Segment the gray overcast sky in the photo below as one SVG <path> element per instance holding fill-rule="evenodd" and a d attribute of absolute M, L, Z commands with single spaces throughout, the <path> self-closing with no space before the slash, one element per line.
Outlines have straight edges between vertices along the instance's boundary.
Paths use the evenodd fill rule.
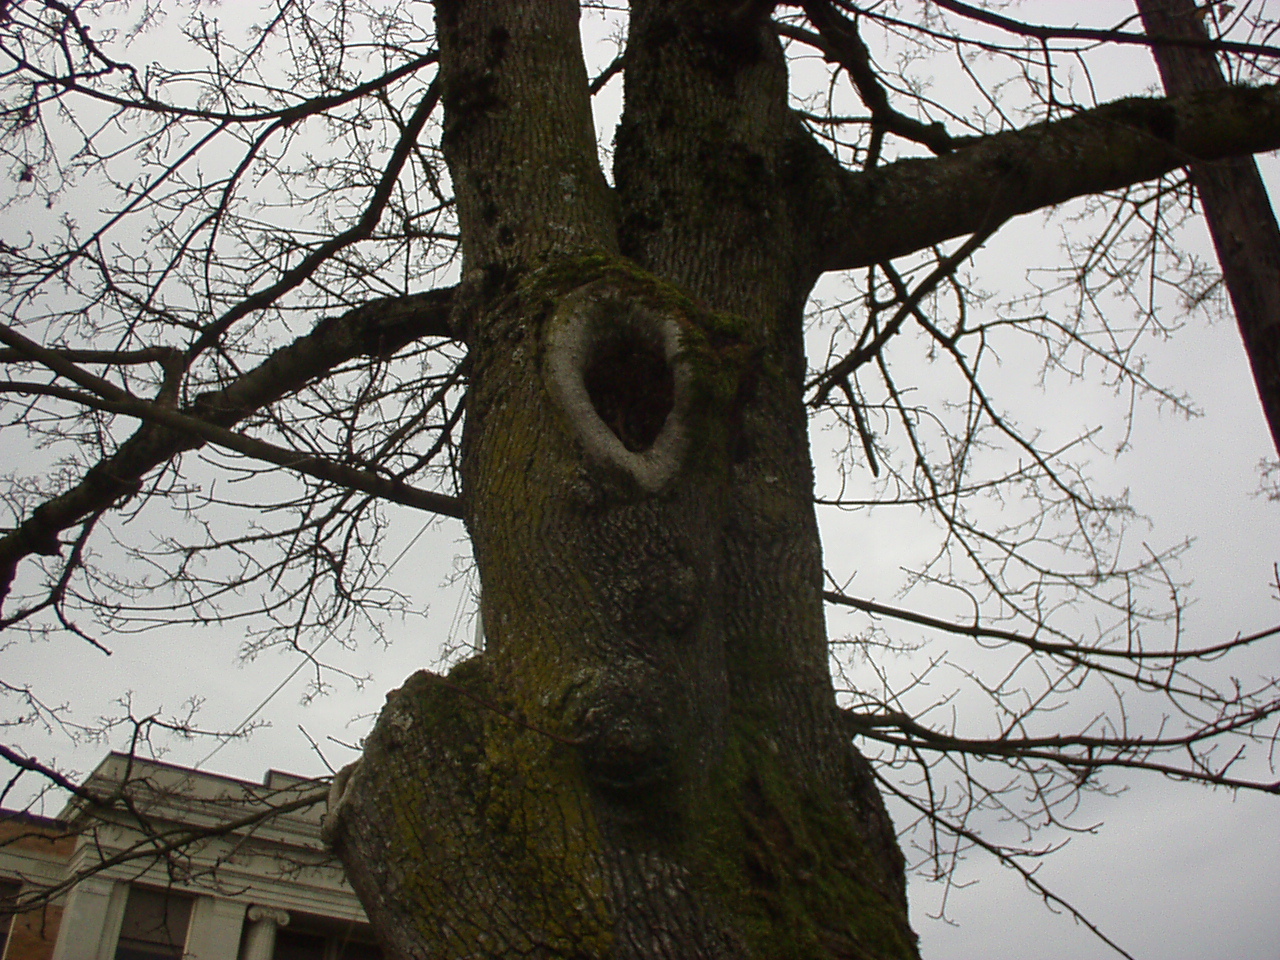
<path fill-rule="evenodd" d="M 1111 781 L 1129 790 L 1117 799 L 1089 797 L 1076 823 L 1101 825 L 1045 860 L 1039 876 L 1137 957 L 1164 960 L 1274 960 L 1280 953 L 1280 798 L 1232 795 L 1147 777 Z M 1192 322 L 1167 342 L 1150 346 L 1148 368 L 1154 379 L 1187 391 L 1204 415 L 1192 421 L 1141 406 L 1131 449 L 1117 457 L 1094 456 L 1095 471 L 1106 490 L 1130 489 L 1136 508 L 1152 520 L 1135 534 L 1156 548 L 1191 536 L 1196 542 L 1176 573 L 1195 582 L 1185 624 L 1188 643 L 1212 643 L 1280 621 L 1280 607 L 1268 586 L 1280 554 L 1280 505 L 1257 496 L 1259 462 L 1272 454 L 1236 332 L 1230 324 Z M 354 758 L 350 751 L 327 738 L 356 741 L 377 709 L 385 693 L 415 669 L 434 664 L 447 637 L 468 641 L 470 602 L 464 582 L 443 585 L 466 550 L 460 524 L 443 520 L 410 547 L 389 580 L 431 607 L 427 618 L 392 626 L 390 650 L 370 643 L 351 653 L 330 642 L 323 653 L 340 666 L 371 678 L 362 689 L 338 679 L 331 694 L 303 706 L 308 670 L 291 680 L 262 714 L 272 726 L 224 748 L 205 765 L 211 770 L 254 779 L 270 767 L 317 775 L 326 769 L 298 727 L 303 725 L 335 767 Z M 212 628 L 121 640 L 109 660 L 81 644 L 25 642 L 3 649 L 8 682 L 39 681 L 48 700 L 73 703 L 79 721 L 112 711 L 112 699 L 131 691 L 135 712 L 176 711 L 192 691 L 206 699 L 198 719 L 209 728 L 238 725 L 294 668 L 296 661 L 273 652 L 245 665 L 235 658 L 240 639 L 228 630 Z M 947 896 L 947 922 L 934 920 L 944 887 L 912 880 L 913 919 L 927 957 L 952 960 L 1109 957 L 1112 952 L 1067 917 L 1052 914 L 1014 875 L 975 851 L 961 867 Z M 893 603 L 902 581 L 900 570 L 929 550 L 909 520 L 823 515 L 828 566 L 856 575 L 854 592 Z M 1009 388 L 1024 422 L 1104 423 L 1103 449 L 1119 441 L 1115 397 L 1093 386 L 1051 381 L 1040 390 L 1032 371 L 1009 370 Z M 991 288 L 1018 284 L 1025 270 L 1057 259 L 1057 226 L 1034 214 L 1012 225 L 976 262 Z M 1091 0 L 1085 4 L 1023 2 L 1022 15 L 1065 24 L 1088 15 L 1093 24 L 1117 20 L 1131 12 L 1127 3 Z M 88 771 L 109 744 L 70 746 L 63 739 L 30 731 L 15 740 L 36 755 Z M 1115 76 L 1095 75 L 1103 92 L 1140 89 L 1156 79 L 1139 50 L 1116 57 Z M 212 742 L 174 742 L 166 759 L 190 765 L 206 758 Z M 1243 676 L 1276 674 L 1275 646 L 1234 666 Z M 393 554 L 417 535 L 424 520 L 405 511 L 392 532 Z M 867 625 L 859 616 L 832 610 L 828 617 L 833 636 L 856 633 Z M 815 457 L 820 459 L 826 435 L 815 433 Z M 230 19 L 237 4 L 225 3 L 219 15 Z M 960 651 L 961 640 L 930 638 Z"/>

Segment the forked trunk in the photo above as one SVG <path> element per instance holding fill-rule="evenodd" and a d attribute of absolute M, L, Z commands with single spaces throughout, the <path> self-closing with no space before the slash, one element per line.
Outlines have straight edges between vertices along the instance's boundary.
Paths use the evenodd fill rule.
<path fill-rule="evenodd" d="M 481 580 L 486 651 L 442 678 L 420 672 L 391 696 L 360 763 L 336 782 L 327 830 L 386 945 L 399 957 L 810 958 L 912 957 L 901 857 L 867 766 L 839 730 L 828 665 L 803 394 L 802 310 L 819 262 L 809 198 L 831 169 L 786 109 L 786 68 L 763 3 L 634 2 L 613 192 L 598 170 L 574 2 L 438 3 L 446 114 L 445 140 L 464 238 L 470 375 L 463 463 L 467 519 Z"/>

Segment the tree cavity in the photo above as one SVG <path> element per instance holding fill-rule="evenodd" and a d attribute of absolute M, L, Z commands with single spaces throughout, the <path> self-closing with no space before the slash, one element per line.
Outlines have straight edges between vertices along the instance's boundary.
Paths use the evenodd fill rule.
<path fill-rule="evenodd" d="M 577 290 L 563 298 L 548 328 L 545 373 L 549 390 L 562 408 L 589 458 L 602 465 L 623 469 L 647 492 L 656 492 L 677 472 L 686 444 L 686 425 L 690 372 L 681 355 L 681 328 L 672 316 L 636 302 L 610 280 L 599 280 Z"/>
<path fill-rule="evenodd" d="M 640 453 L 652 448 L 674 406 L 675 379 L 660 344 L 632 326 L 626 326 L 601 340 L 593 349 L 584 372 L 585 387 L 597 415 L 631 453 Z"/>

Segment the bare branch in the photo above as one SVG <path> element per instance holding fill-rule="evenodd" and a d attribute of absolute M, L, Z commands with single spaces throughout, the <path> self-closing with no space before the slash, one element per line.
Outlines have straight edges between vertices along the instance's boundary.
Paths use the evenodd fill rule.
<path fill-rule="evenodd" d="M 422 336 L 450 336 L 449 316 L 452 288 L 401 299 L 378 301 L 355 308 L 339 318 L 324 320 L 310 333 L 272 353 L 263 363 L 223 388 L 198 396 L 187 412 L 192 417 L 215 427 L 228 428 L 356 356 L 389 356 Z M 0 540 L 0 598 L 6 595 L 19 561 L 31 553 L 54 555 L 60 553 L 59 534 L 94 511 L 105 509 L 141 490 L 143 476 L 183 452 L 195 448 L 200 442 L 196 435 L 145 425 L 106 460 L 92 467 L 76 486 L 44 504 Z M 51 362 L 71 362 L 53 353 Z M 118 390 L 108 383 L 102 389 Z"/>
<path fill-rule="evenodd" d="M 1231 87 L 1166 100 L 1132 99 L 1117 101 L 1067 119 L 985 137 L 947 155 L 929 160 L 904 160 L 862 172 L 844 173 L 841 206 L 833 210 L 825 229 L 831 239 L 827 270 L 848 269 L 885 261 L 1016 216 L 1088 194 L 1099 193 L 1154 178 L 1192 162 L 1280 148 L 1280 88 Z M 856 232 L 842 229 L 846 219 L 860 224 Z M 848 211 L 860 211 L 855 222 Z"/>

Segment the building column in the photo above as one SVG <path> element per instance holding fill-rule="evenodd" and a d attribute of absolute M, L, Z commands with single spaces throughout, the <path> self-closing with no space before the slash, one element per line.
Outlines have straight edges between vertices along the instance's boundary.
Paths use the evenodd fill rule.
<path fill-rule="evenodd" d="M 53 960 L 113 960 L 128 895 L 128 884 L 94 877 L 79 881 L 68 894 L 60 922 Z"/>
<path fill-rule="evenodd" d="M 245 908 L 243 903 L 210 896 L 202 896 L 196 899 L 191 915 L 184 953 L 184 960 L 236 960 L 245 916 Z"/>
<path fill-rule="evenodd" d="M 288 924 L 290 918 L 288 913 L 284 910 L 254 905 L 249 908 L 247 914 L 249 925 L 245 941 L 245 949 L 242 960 L 272 960 L 273 956 L 277 929 Z"/>

